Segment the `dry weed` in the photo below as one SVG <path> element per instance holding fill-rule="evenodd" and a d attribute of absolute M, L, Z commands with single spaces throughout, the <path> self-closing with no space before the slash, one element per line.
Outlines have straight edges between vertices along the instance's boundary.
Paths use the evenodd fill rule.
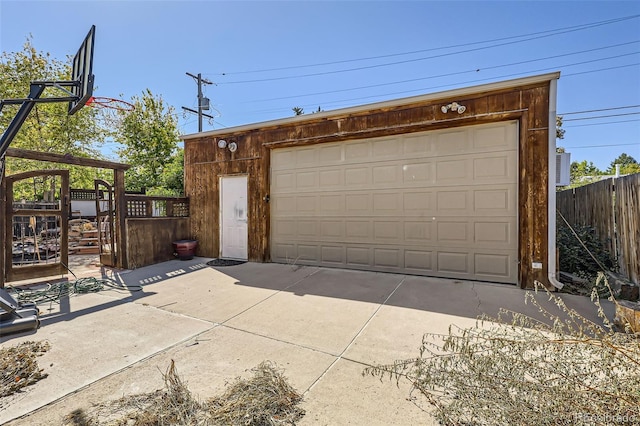
<path fill-rule="evenodd" d="M 197 400 L 180 377 L 172 360 L 167 372 L 163 374 L 165 389 L 146 394 L 129 396 L 93 407 L 90 413 L 77 409 L 66 417 L 66 425 L 79 426 L 109 425 L 118 426 L 210 425 L 245 425 L 249 426 L 278 425 L 293 425 L 304 415 L 304 411 L 296 406 L 302 401 L 302 397 L 289 385 L 279 369 L 269 361 L 265 361 L 252 370 L 254 374 L 250 379 L 237 378 L 222 396 L 215 397 L 204 403 Z"/>
<path fill-rule="evenodd" d="M 2 398 L 3 398 L 18 392 L 23 388 L 36 382 L 48 376 L 38 367 L 37 358 L 50 348 L 49 342 L 38 342 L 28 341 L 17 345 L 6 348 L 0 348 L 0 407 L 2 407 Z"/>

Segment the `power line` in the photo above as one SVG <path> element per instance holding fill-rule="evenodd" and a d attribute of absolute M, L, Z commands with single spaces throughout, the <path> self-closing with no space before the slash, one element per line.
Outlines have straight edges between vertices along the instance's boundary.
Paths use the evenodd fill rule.
<path fill-rule="evenodd" d="M 593 126 L 604 125 L 621 123 L 636 122 L 640 121 L 640 119 L 635 119 L 631 120 L 623 120 L 617 121 L 605 122 L 586 124 L 563 126 L 563 128 L 569 128 L 580 127 Z"/>
<path fill-rule="evenodd" d="M 634 64 L 629 64 L 620 66 L 605 68 L 594 70 L 579 72 L 572 73 L 568 74 L 564 74 L 563 77 L 575 76 L 577 75 L 588 74 L 590 73 L 604 71 L 616 69 L 631 67 L 635 66 L 640 65 L 640 63 L 632 63 Z"/>
<path fill-rule="evenodd" d="M 564 146 L 565 149 L 571 149 L 596 148 L 604 147 L 625 146 L 631 146 L 633 145 L 640 146 L 640 144 L 636 143 L 624 143 L 620 144 L 612 144 L 596 145 L 582 146 L 574 147 Z"/>
<path fill-rule="evenodd" d="M 431 76 L 405 80 L 357 87 L 305 94 L 257 100 L 252 102 L 263 102 L 296 98 L 310 96 L 336 93 L 359 90 L 392 85 L 408 83 L 419 81 L 465 74 L 507 67 L 562 57 L 570 56 L 627 45 L 632 44 L 640 43 L 640 39 L 634 41 L 575 52 L 534 59 L 530 60 L 480 68 L 476 68 L 468 70 L 442 74 Z M 633 53 L 624 54 L 616 56 L 589 61 L 566 65 L 565 66 L 572 66 L 597 61 L 612 59 L 630 55 L 639 54 L 640 52 L 631 52 Z M 245 101 L 247 104 L 249 101 Z"/>
<path fill-rule="evenodd" d="M 563 116 L 567 115 L 580 114 L 596 112 L 615 110 L 625 109 L 636 108 L 640 107 L 640 105 L 632 105 L 630 106 L 626 106 L 607 108 L 590 110 L 559 113 L 557 114 Z"/>
<path fill-rule="evenodd" d="M 604 118 L 605 118 L 634 115 L 640 115 L 640 112 L 633 112 L 629 113 L 613 114 L 608 115 L 604 115 L 588 117 L 576 118 L 568 119 L 562 121 L 564 122 L 575 121 L 588 120 Z"/>
<path fill-rule="evenodd" d="M 343 63 L 348 63 L 408 55 L 433 51 L 451 49 L 501 41 L 552 33 L 551 35 L 563 34 L 569 32 L 578 31 L 582 30 L 638 18 L 640 15 L 631 15 L 624 17 L 567 27 L 513 36 L 475 42 L 459 44 L 441 47 L 417 50 L 413 51 L 353 59 L 334 61 L 312 64 L 281 67 L 266 69 L 244 71 L 226 72 L 215 74 L 224 76 L 228 75 L 258 73 L 288 70 L 340 64 Z M 520 40 L 524 42 L 529 40 Z"/>
<path fill-rule="evenodd" d="M 498 81 L 507 78 L 515 77 L 540 72 L 559 69 L 561 67 L 556 66 L 524 72 L 514 73 L 493 77 L 491 77 L 441 85 L 389 93 L 377 95 L 373 95 L 328 102 L 320 102 L 323 105 L 346 103 L 367 99 L 376 98 L 387 98 L 393 96 L 418 92 L 423 93 L 430 90 L 448 88 L 454 86 L 463 86 L 476 83 L 482 83 L 490 81 Z M 636 63 L 604 68 L 577 73 L 563 74 L 563 78 L 576 75 L 590 73 L 612 70 L 640 65 L 640 63 Z M 277 112 L 286 110 L 289 108 L 279 108 L 270 110 L 250 111 L 255 113 L 264 112 Z M 304 107 L 311 106 L 319 102 L 313 104 L 304 105 Z M 566 67 L 578 64 L 563 65 Z M 596 60 L 589 62 L 595 62 Z"/>

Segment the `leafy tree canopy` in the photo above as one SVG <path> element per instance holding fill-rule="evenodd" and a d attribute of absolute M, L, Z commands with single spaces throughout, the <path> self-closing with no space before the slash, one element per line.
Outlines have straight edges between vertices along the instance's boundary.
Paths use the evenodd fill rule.
<path fill-rule="evenodd" d="M 115 131 L 113 135 L 114 140 L 124 147 L 118 151 L 123 161 L 133 166 L 126 173 L 126 188 L 132 190 L 149 189 L 153 193 L 172 193 L 177 194 L 183 192 L 182 175 L 183 152 L 178 147 L 179 134 L 177 127 L 177 117 L 173 107 L 166 105 L 160 95 L 155 95 L 147 88 L 140 96 L 134 96 L 131 101 L 136 108 L 132 111 L 118 111 Z"/>
<path fill-rule="evenodd" d="M 615 174 L 616 169 L 616 165 L 620 165 L 620 174 L 627 174 L 640 173 L 640 164 L 631 156 L 625 153 L 623 153 L 612 161 L 609 167 L 606 172 L 609 174 Z"/>
<path fill-rule="evenodd" d="M 598 176 L 603 175 L 602 171 L 597 168 L 592 162 L 586 160 L 579 162 L 575 161 L 571 163 L 570 168 L 570 181 L 572 187 L 584 185 L 598 180 Z"/>

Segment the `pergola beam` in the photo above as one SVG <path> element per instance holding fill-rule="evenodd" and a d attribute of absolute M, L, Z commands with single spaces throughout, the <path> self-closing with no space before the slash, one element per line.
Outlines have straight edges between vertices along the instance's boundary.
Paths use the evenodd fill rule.
<path fill-rule="evenodd" d="M 32 160 L 42 161 L 80 166 L 92 167 L 116 170 L 128 170 L 131 166 L 127 164 L 95 159 L 74 156 L 70 154 L 63 154 L 49 153 L 13 148 L 8 148 L 6 152 L 6 156 L 11 157 Z"/>

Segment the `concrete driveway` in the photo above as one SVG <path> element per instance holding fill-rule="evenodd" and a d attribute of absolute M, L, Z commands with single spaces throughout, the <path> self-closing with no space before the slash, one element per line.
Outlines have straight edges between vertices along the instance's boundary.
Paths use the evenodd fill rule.
<path fill-rule="evenodd" d="M 31 340 L 48 340 L 52 348 L 37 361 L 49 376 L 17 395 L 0 401 L 0 424 L 21 425 L 59 425 L 66 414 L 95 403 L 163 388 L 162 375 L 173 358 L 181 376 L 202 400 L 222 392 L 226 382 L 238 376 L 249 377 L 251 368 L 268 359 L 282 367 L 291 384 L 304 395 L 302 425 L 368 424 L 436 424 L 430 416 L 408 400 L 409 386 L 362 376 L 365 366 L 416 356 L 424 332 L 447 332 L 449 325 L 472 326 L 480 313 L 495 315 L 501 306 L 536 315 L 536 307 L 524 304 L 525 291 L 510 285 L 288 265 L 246 263 L 242 265 L 212 268 L 205 264 L 210 259 L 196 258 L 189 261 L 173 261 L 129 271 L 110 273 L 113 280 L 131 285 L 142 285 L 143 290 L 133 293 L 112 290 L 72 297 L 60 304 L 41 305 L 43 325 L 35 334 L 0 337 L 3 346 Z M 568 305 L 597 320 L 589 298 L 563 295 Z M 611 315 L 614 308 L 605 302 L 605 310 Z"/>

